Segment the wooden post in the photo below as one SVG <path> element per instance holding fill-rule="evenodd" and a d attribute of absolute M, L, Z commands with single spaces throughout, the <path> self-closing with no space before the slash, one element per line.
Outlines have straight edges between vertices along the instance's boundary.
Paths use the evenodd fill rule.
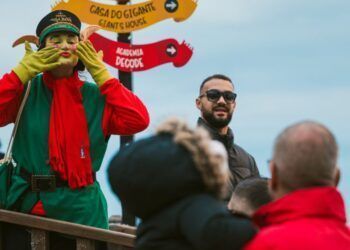
<path fill-rule="evenodd" d="M 31 232 L 31 244 L 32 250 L 49 250 L 49 235 L 47 231 L 43 230 L 32 229 Z"/>
<path fill-rule="evenodd" d="M 122 211 L 122 222 L 123 224 L 127 224 L 133 226 L 135 225 L 135 215 L 134 215 L 129 211 L 125 208 L 125 204 L 121 203 Z M 133 90 L 132 83 L 132 73 L 130 72 L 124 72 L 119 70 L 119 79 L 122 84 L 127 88 L 132 91 Z M 132 34 L 130 33 L 119 33 L 117 37 L 117 41 L 130 44 L 132 41 Z M 134 137 L 133 135 L 131 136 L 121 136 L 120 139 L 120 148 L 124 147 L 124 146 L 133 141 Z M 118 4 L 126 5 L 126 4 L 130 2 L 130 0 L 117 0 Z"/>
<path fill-rule="evenodd" d="M 77 244 L 77 250 L 95 250 L 95 241 L 93 240 L 87 239 L 77 238 L 76 242 Z"/>

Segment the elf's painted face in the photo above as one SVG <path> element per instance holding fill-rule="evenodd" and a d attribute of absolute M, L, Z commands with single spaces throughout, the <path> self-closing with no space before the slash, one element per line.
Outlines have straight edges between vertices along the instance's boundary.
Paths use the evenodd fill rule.
<path fill-rule="evenodd" d="M 46 36 L 45 41 L 46 47 L 51 46 L 58 48 L 61 51 L 60 58 L 57 60 L 65 65 L 69 65 L 73 67 L 78 64 L 78 59 L 79 59 L 76 53 L 76 49 L 77 45 L 79 42 L 79 37 L 76 35 L 72 33 L 62 32 L 54 32 Z"/>

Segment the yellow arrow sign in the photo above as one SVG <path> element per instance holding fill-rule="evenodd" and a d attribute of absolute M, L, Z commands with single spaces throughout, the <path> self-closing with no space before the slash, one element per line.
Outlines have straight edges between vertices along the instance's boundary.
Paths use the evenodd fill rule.
<path fill-rule="evenodd" d="M 52 10 L 66 10 L 75 14 L 80 18 L 82 22 L 95 25 L 99 25 L 102 29 L 119 33 L 127 33 L 135 30 L 139 30 L 168 18 L 172 18 L 178 22 L 183 21 L 190 17 L 196 8 L 197 4 L 196 0 L 154 0 L 132 5 L 113 5 L 103 4 L 87 0 L 59 0 L 52 6 Z"/>

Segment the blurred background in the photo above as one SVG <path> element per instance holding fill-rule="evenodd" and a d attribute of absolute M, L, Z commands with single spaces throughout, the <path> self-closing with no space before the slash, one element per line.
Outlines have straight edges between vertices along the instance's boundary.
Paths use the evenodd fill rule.
<path fill-rule="evenodd" d="M 194 54 L 188 64 L 181 68 L 176 68 L 170 63 L 147 71 L 134 73 L 134 91 L 147 105 L 151 118 L 151 123 L 148 129 L 136 135 L 136 139 L 143 138 L 151 134 L 159 123 L 169 116 L 178 116 L 187 120 L 191 125 L 195 126 L 199 113 L 195 106 L 195 99 L 198 95 L 199 86 L 203 79 L 218 72 L 232 77 L 238 94 L 236 111 L 230 125 L 235 133 L 235 141 L 255 157 L 261 174 L 269 177 L 267 161 L 270 157 L 274 138 L 284 127 L 300 120 L 311 119 L 323 123 L 333 131 L 340 146 L 339 164 L 342 174 L 340 189 L 345 198 L 350 216 L 350 109 L 350 34 L 349 30 L 350 18 L 350 0 L 223 0 L 217 1 L 199 0 L 197 8 L 191 17 L 183 22 L 177 23 L 173 20 L 168 19 L 142 30 L 133 33 L 133 44 L 147 44 L 173 37 L 180 42 L 184 39 L 194 47 Z M 4 0 L 1 2 L 0 75 L 7 73 L 17 64 L 24 54 L 24 46 L 11 48 L 12 42 L 22 35 L 33 34 L 40 19 L 50 11 L 51 0 L 14 1 Z M 121 214 L 121 209 L 118 199 L 111 191 L 107 181 L 106 168 L 110 160 L 119 148 L 119 136 L 112 136 L 98 178 L 108 201 L 110 215 Z M 4 150 L 9 139 L 12 125 L 0 128 L 0 139 Z M 109 32 L 99 31 L 101 35 L 114 39 L 117 35 Z M 115 0 L 97 1 L 115 5 Z M 109 68 L 116 77 L 118 70 Z M 132 0 L 131 3 L 144 2 Z M 86 78 L 91 79 L 86 72 Z"/>

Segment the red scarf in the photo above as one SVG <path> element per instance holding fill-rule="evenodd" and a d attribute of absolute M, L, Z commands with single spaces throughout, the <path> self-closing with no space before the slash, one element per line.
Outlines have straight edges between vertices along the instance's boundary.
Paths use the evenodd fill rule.
<path fill-rule="evenodd" d="M 53 98 L 51 106 L 49 132 L 49 162 L 53 171 L 57 172 L 61 179 L 68 181 L 68 184 L 71 189 L 77 189 L 92 184 L 94 180 L 93 179 L 90 152 L 90 146 L 87 122 L 84 108 L 82 102 L 82 96 L 80 90 L 83 83 L 78 77 L 78 73 L 76 71 L 71 77 L 56 79 L 49 73 L 44 73 L 44 82 L 48 88 L 52 90 Z"/>

